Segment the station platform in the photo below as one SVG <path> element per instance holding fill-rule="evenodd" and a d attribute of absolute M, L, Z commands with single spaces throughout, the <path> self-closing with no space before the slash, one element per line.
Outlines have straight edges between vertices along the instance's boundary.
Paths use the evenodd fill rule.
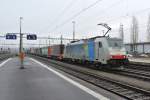
<path fill-rule="evenodd" d="M 141 64 L 139 63 L 144 64 L 149 64 L 150 66 L 150 58 L 139 58 L 131 57 L 130 56 L 129 61 L 133 63 L 136 63 L 139 64 L 137 63 Z"/>
<path fill-rule="evenodd" d="M 64 76 L 60 73 L 41 63 L 34 59 L 28 58 L 26 57 L 24 61 L 24 63 L 25 69 L 19 69 L 20 65 L 19 59 L 17 58 L 10 58 L 6 60 L 0 64 L 0 100 L 109 100 L 109 99 L 100 94 L 95 92 L 84 86 Z"/>

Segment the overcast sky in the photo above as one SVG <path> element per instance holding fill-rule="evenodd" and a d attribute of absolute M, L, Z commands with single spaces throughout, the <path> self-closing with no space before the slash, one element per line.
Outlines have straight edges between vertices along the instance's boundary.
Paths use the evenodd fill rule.
<path fill-rule="evenodd" d="M 137 17 L 139 24 L 139 41 L 146 41 L 146 27 L 148 16 L 150 12 L 150 5 L 149 7 L 150 1 L 148 0 L 102 0 L 100 1 L 95 5 L 84 12 L 83 12 L 78 16 L 72 19 L 69 18 L 71 18 L 82 10 L 86 8 L 90 5 L 97 1 L 98 0 L 0 0 L 0 34 L 4 34 L 8 32 L 19 32 L 19 17 L 22 16 L 23 18 L 23 32 L 26 33 L 34 33 L 38 35 L 39 36 L 43 36 L 60 37 L 61 33 L 64 37 L 72 38 L 72 21 L 76 21 L 76 38 L 85 38 L 93 36 L 102 35 L 102 30 L 104 30 L 104 28 L 96 25 L 99 23 L 104 22 L 111 26 L 113 29 L 111 33 L 110 31 L 110 35 L 113 36 L 117 37 L 118 35 L 118 29 L 121 22 L 124 26 L 125 34 L 125 42 L 130 42 L 129 35 L 130 37 L 130 28 L 131 18 L 133 15 Z M 62 24 L 65 22 L 67 24 Z"/>

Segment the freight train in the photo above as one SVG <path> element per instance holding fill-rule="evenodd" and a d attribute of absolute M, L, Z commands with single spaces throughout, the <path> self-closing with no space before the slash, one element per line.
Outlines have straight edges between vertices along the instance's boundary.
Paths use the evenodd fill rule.
<path fill-rule="evenodd" d="M 46 47 L 38 48 L 31 48 L 29 52 L 32 54 L 43 56 L 54 59 L 66 61 L 70 61 L 79 63 L 92 64 L 96 66 L 103 65 L 109 65 L 120 66 L 128 63 L 128 59 L 126 55 L 126 52 L 125 47 L 122 40 L 117 38 L 111 38 L 104 36 L 99 36 L 91 38 L 79 40 L 77 41 L 72 41 L 72 42 L 67 44 L 67 45 L 62 44 L 58 45 L 54 45 Z"/>

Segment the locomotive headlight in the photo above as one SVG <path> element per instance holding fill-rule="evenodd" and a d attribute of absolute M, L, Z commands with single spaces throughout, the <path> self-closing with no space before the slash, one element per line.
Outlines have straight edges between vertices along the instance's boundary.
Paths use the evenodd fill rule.
<path fill-rule="evenodd" d="M 113 55 L 111 55 L 110 58 L 113 59 L 116 57 Z"/>
<path fill-rule="evenodd" d="M 112 59 L 113 57 L 111 54 L 110 58 Z"/>
<path fill-rule="evenodd" d="M 126 54 L 125 56 L 124 54 L 124 58 L 127 58 Z"/>

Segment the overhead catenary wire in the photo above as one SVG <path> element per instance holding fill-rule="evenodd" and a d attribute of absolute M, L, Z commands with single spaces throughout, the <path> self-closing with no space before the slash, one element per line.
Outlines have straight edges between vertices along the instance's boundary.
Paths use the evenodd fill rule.
<path fill-rule="evenodd" d="M 107 22 L 111 22 L 122 19 L 123 18 L 132 17 L 134 15 L 143 13 L 149 10 L 150 10 L 150 8 L 144 8 L 146 9 L 142 9 L 138 11 L 133 13 L 134 14 L 128 15 L 119 16 L 119 17 L 108 20 Z"/>
<path fill-rule="evenodd" d="M 118 0 L 118 1 L 112 4 L 106 8 L 100 11 L 102 14 L 106 13 L 109 9 L 113 9 L 112 8 L 117 6 L 122 3 L 122 0 Z M 98 18 L 101 19 L 101 18 L 102 17 Z"/>
<path fill-rule="evenodd" d="M 62 27 L 66 24 L 73 20 L 75 18 L 82 14 L 84 12 L 91 8 L 97 4 L 101 1 L 103 0 L 98 0 L 88 6 L 84 8 L 77 13 L 75 14 L 71 17 L 59 25 L 57 25 L 54 29 L 50 30 L 53 31 L 58 28 Z"/>
<path fill-rule="evenodd" d="M 79 12 L 76 14 L 68 19 L 69 19 L 60 24 L 60 25 L 57 25 L 52 31 L 58 28 L 63 27 L 65 24 L 69 23 L 69 21 L 72 21 L 72 19 L 76 18 L 78 16 L 80 15 L 80 13 L 82 13 L 82 11 L 84 12 L 84 10 L 86 11 L 85 9 L 88 8 L 88 7 L 85 8 L 83 9 Z M 123 15 L 123 16 L 120 16 L 116 18 L 110 19 L 110 20 L 108 20 L 107 22 L 112 22 L 121 19 L 121 18 L 126 18 L 126 17 L 129 17 L 130 15 Z M 150 9 L 150 8 L 143 9 L 134 13 L 134 14 L 139 14 L 144 12 Z M 119 3 L 121 2 L 119 0 L 118 1 L 110 6 L 111 6 L 105 9 L 110 9 L 115 6 Z M 94 4 L 95 2 L 93 3 Z M 98 0 L 99 1 L 99 0 Z M 101 1 L 101 0 L 100 1 Z M 97 1 L 96 1 L 97 2 Z M 127 13 L 126 13 L 127 14 Z"/>
<path fill-rule="evenodd" d="M 75 14 L 75 15 L 71 17 L 67 20 L 62 23 L 58 26 L 57 24 L 53 30 L 50 31 L 53 31 L 58 28 L 63 27 L 61 26 L 66 24 L 74 18 L 78 16 L 83 12 L 85 11 L 99 2 L 103 0 L 97 0 L 97 1 L 93 3 L 87 7 L 83 9 L 79 12 Z M 101 12 L 105 12 L 109 9 L 113 8 L 113 7 L 118 5 L 123 2 L 121 1 L 123 0 L 118 0 L 118 1 L 112 4 L 108 7 L 102 10 L 101 11 Z M 67 7 L 66 6 L 66 8 L 67 8 Z M 61 15 L 61 17 L 62 17 L 62 16 Z"/>
<path fill-rule="evenodd" d="M 109 6 L 101 10 L 100 9 L 101 14 L 102 14 L 106 13 L 109 9 L 113 9 L 112 8 L 117 6 L 122 3 L 122 0 L 119 0 Z M 100 18 L 102 17 L 98 18 L 98 19 L 102 19 Z M 87 20 L 86 19 L 86 21 L 87 21 Z M 96 22 L 96 24 L 97 24 L 97 23 Z M 94 27 L 95 27 L 95 26 L 94 25 Z"/>
<path fill-rule="evenodd" d="M 127 15 L 123 15 L 116 18 L 113 18 L 105 21 L 105 22 L 110 23 L 124 18 L 130 18 L 134 15 L 143 13 L 149 10 L 150 10 L 150 8 L 144 8 L 146 9 L 142 9 L 138 11 L 137 11 L 130 15 L 129 14 Z M 120 23 L 120 22 L 119 21 L 119 23 Z M 91 27 L 90 26 L 90 28 L 91 28 Z M 128 27 L 128 29 L 129 29 L 129 28 Z"/>
<path fill-rule="evenodd" d="M 113 18 L 105 21 L 108 23 L 113 22 L 117 20 L 123 19 L 124 18 L 128 18 L 129 16 L 129 18 L 133 16 L 134 15 L 143 13 L 149 10 L 150 10 L 150 8 L 144 8 L 146 9 L 142 9 L 138 11 L 131 13 L 133 14 L 128 14 L 128 13 L 127 11 L 126 15 L 123 15 L 116 18 Z M 122 2 L 119 2 L 123 0 L 120 0 L 111 5 L 107 8 L 102 10 L 102 11 L 104 15 L 104 10 L 106 13 L 107 9 L 110 9 L 115 6 L 119 4 L 120 3 Z M 101 19 L 100 17 L 99 19 Z M 120 22 L 119 21 L 119 23 L 120 23 Z"/>
<path fill-rule="evenodd" d="M 134 15 L 143 13 L 149 10 L 150 10 L 150 8 L 145 8 L 147 9 L 142 9 L 140 10 L 129 14 L 128 11 L 125 15 L 121 16 L 116 17 L 118 18 L 107 19 L 106 22 L 110 22 L 108 23 L 113 22 L 120 19 L 124 18 L 128 18 L 129 16 L 129 18 Z M 70 23 L 68 22 L 73 20 L 71 19 L 73 19 L 80 15 L 80 12 L 78 16 L 78 12 L 76 16 L 76 14 L 68 19 L 68 20 L 65 21 L 53 29 L 52 31 L 58 28 L 63 27 L 63 25 L 64 25 L 68 23 Z M 114 4 L 116 3 L 112 4 L 113 5 L 107 8 L 110 9 L 117 4 Z M 125 28 L 125 31 L 131 29 L 129 28 Z M 144 28 L 143 26 L 142 29 Z M 119 2 L 118 1 L 118 3 L 119 3 Z M 82 10 L 81 9 L 81 11 L 82 11 Z M 119 23 L 120 23 L 120 22 L 119 21 Z M 140 26 L 140 28 L 141 28 L 141 27 Z M 117 31 L 118 31 L 118 30 L 117 29 Z"/>
<path fill-rule="evenodd" d="M 60 20 L 67 12 L 75 3 L 74 2 L 78 1 L 76 0 L 72 0 L 66 5 L 68 6 L 65 6 L 63 10 L 61 10 L 63 11 L 59 13 L 57 17 L 55 17 L 55 19 L 51 22 L 50 23 L 47 27 L 42 30 L 44 30 L 48 28 L 52 25 L 60 21 Z M 61 17 L 60 18 L 60 16 L 61 16 Z"/>

